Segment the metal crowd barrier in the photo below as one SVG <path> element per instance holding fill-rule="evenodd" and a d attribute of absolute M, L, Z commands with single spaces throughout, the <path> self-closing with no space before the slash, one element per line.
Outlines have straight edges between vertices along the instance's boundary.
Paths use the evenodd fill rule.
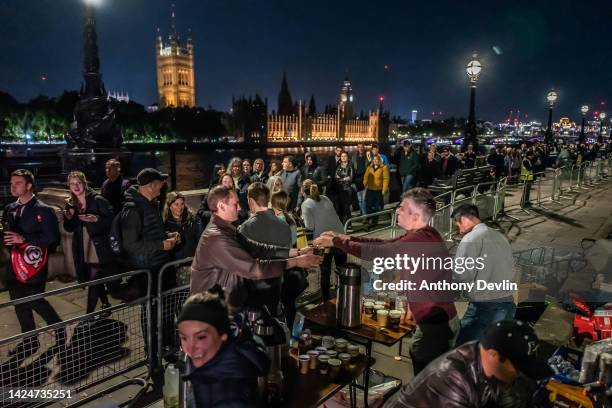
<path fill-rule="evenodd" d="M 180 343 L 176 332 L 175 321 L 184 303 L 189 295 L 189 286 L 191 271 L 191 266 L 193 257 L 187 258 L 167 263 L 159 271 L 156 297 L 154 301 L 156 313 L 158 334 L 157 332 L 158 367 L 162 367 L 162 361 L 165 356 L 174 353 L 178 353 Z M 176 278 L 176 284 L 174 288 L 164 290 L 163 285 L 164 279 L 166 274 L 174 274 Z"/>
<path fill-rule="evenodd" d="M 352 224 L 357 221 L 364 221 L 373 218 L 379 219 L 379 216 L 390 215 L 390 221 L 388 225 L 383 225 L 375 229 L 368 232 L 372 233 L 392 228 L 395 215 L 397 205 L 392 208 L 385 209 L 378 212 L 358 216 L 349 218 L 345 223 L 343 227 L 344 232 L 347 233 L 349 227 L 352 227 Z M 377 222 L 376 226 L 379 226 L 379 222 Z"/>
<path fill-rule="evenodd" d="M 139 385 L 141 389 L 127 406 L 132 406 L 147 389 L 150 375 L 150 361 L 146 351 L 151 345 L 151 315 L 150 311 L 151 291 L 151 273 L 147 270 L 136 270 L 23 298 L 0 304 L 0 313 L 9 308 L 56 296 L 123 279 L 144 276 L 147 280 L 145 296 L 98 311 L 65 320 L 61 322 L 9 337 L 0 340 L 0 395 L 0 407 L 18 403 L 15 399 L 10 399 L 10 390 L 37 389 L 70 391 L 71 398 L 62 400 L 71 407 L 80 406 L 126 386 Z M 99 392 L 95 392 L 83 399 L 79 393 L 141 367 L 146 369 L 142 378 L 129 378 Z M 40 344 L 38 351 L 29 357 L 22 343 L 31 343 L 35 337 Z M 37 399 L 29 402 L 28 407 L 43 407 L 60 401 Z M 12 356 L 9 350 L 17 350 Z"/>

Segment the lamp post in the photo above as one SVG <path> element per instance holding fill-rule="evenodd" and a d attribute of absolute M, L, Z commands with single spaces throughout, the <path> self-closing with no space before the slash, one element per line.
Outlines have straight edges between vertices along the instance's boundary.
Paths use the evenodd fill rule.
<path fill-rule="evenodd" d="M 587 105 L 583 105 L 582 107 L 581 105 L 582 121 L 581 130 L 579 138 L 579 144 L 584 144 L 585 142 L 585 122 L 586 114 L 587 114 L 589 110 L 589 106 Z"/>
<path fill-rule="evenodd" d="M 548 126 L 545 135 L 545 140 L 546 144 L 550 147 L 553 143 L 552 120 L 552 114 L 554 105 L 558 98 L 557 92 L 553 88 L 547 93 L 547 100 L 549 104 L 549 109 Z"/>
<path fill-rule="evenodd" d="M 600 125 L 600 130 L 599 135 L 597 141 L 599 143 L 603 143 L 603 133 L 604 121 L 606 117 L 606 113 L 605 112 L 601 112 L 599 113 Z"/>
<path fill-rule="evenodd" d="M 478 58 L 477 53 L 474 52 L 471 59 L 466 66 L 466 73 L 470 81 L 470 101 L 468 122 L 465 129 L 465 135 L 463 143 L 463 150 L 467 150 L 467 146 L 471 144 L 473 145 L 474 151 L 478 152 L 478 144 L 475 113 L 475 100 L 476 84 L 479 76 L 482 70 L 482 65 Z"/>

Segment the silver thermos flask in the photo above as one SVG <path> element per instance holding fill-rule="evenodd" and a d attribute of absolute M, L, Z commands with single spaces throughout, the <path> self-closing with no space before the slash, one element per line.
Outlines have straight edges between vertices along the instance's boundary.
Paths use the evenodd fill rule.
<path fill-rule="evenodd" d="M 337 322 L 339 326 L 349 328 L 359 327 L 361 324 L 361 268 L 359 265 L 347 263 L 341 269 L 338 278 L 336 312 Z"/>

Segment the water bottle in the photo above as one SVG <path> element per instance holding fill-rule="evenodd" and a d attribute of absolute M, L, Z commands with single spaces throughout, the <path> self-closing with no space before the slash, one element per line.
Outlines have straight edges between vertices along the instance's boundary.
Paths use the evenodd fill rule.
<path fill-rule="evenodd" d="M 169 364 L 165 370 L 164 379 L 163 393 L 164 401 L 164 408 L 179 408 L 179 371 L 174 364 Z"/>

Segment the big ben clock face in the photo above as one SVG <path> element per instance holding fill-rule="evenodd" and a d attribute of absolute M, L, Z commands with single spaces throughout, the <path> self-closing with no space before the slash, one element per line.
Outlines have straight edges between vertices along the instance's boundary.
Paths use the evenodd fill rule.
<path fill-rule="evenodd" d="M 347 97 L 346 95 L 342 95 L 341 100 L 343 101 L 341 102 L 345 102 L 347 101 Z"/>
<path fill-rule="evenodd" d="M 352 94 L 349 98 L 349 101 L 352 102 L 353 102 L 353 98 Z"/>

